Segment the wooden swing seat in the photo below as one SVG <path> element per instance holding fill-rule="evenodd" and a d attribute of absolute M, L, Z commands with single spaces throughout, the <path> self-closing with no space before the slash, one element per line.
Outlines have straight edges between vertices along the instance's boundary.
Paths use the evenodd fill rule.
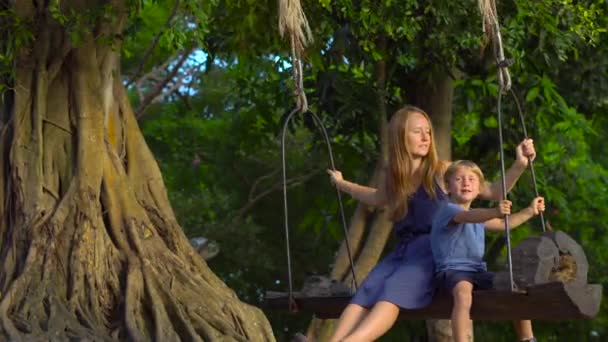
<path fill-rule="evenodd" d="M 553 282 L 544 284 L 528 286 L 525 291 L 515 292 L 496 290 L 474 291 L 471 314 L 472 320 L 521 320 L 525 319 L 553 321 L 593 319 L 599 312 L 602 295 L 602 287 L 598 284 L 575 285 L 559 282 Z M 307 297 L 295 291 L 293 297 L 300 312 L 314 313 L 316 317 L 324 319 L 338 318 L 350 300 L 352 296 Z M 399 320 L 449 319 L 452 306 L 452 297 L 448 294 L 437 294 L 429 306 L 421 309 L 407 310 L 401 310 Z M 288 293 L 268 291 L 262 306 L 269 309 L 288 311 Z"/>

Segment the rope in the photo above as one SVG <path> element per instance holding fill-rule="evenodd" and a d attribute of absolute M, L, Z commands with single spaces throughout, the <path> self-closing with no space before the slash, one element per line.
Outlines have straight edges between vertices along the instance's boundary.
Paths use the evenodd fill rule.
<path fill-rule="evenodd" d="M 292 274 L 291 261 L 289 233 L 288 211 L 287 188 L 286 165 L 285 140 L 287 129 L 291 120 L 295 114 L 300 112 L 298 107 L 291 111 L 287 117 L 283 126 L 281 141 L 282 159 L 282 164 L 284 216 L 284 226 L 285 230 L 288 271 L 289 294 L 288 292 L 289 310 L 297 313 L 298 309 L 293 296 Z M 341 194 L 336 186 L 336 190 L 339 206 L 346 247 L 351 269 L 355 291 L 358 287 L 358 285 L 354 269 L 354 264 L 350 245 L 348 237 L 348 231 Z M 309 111 L 316 125 L 320 130 L 327 146 L 332 170 L 336 170 L 334 159 L 329 137 L 326 130 L 317 115 Z"/>
<path fill-rule="evenodd" d="M 492 38 L 494 49 L 494 55 L 496 59 L 498 76 L 499 90 L 497 98 L 497 109 L 499 138 L 500 168 L 502 184 L 502 199 L 507 200 L 506 174 L 505 167 L 504 146 L 502 120 L 502 110 L 501 105 L 502 99 L 502 95 L 507 93 L 511 88 L 511 80 L 508 68 L 513 61 L 505 60 L 499 23 L 497 17 L 497 12 L 494 0 L 479 0 L 479 5 L 483 20 L 483 32 Z M 504 216 L 507 248 L 507 265 L 509 274 L 510 286 L 511 292 L 515 291 L 515 285 L 513 277 L 512 254 L 510 232 L 509 214 Z"/>
<path fill-rule="evenodd" d="M 302 51 L 306 44 L 313 41 L 312 33 L 305 14 L 299 0 L 280 0 L 279 17 L 279 32 L 282 38 L 287 33 L 293 37 L 295 45 L 294 45 L 298 51 Z"/>
<path fill-rule="evenodd" d="M 520 102 L 514 90 L 512 88 L 510 92 L 512 96 L 518 110 L 519 117 L 523 132 L 524 136 L 524 139 L 528 139 L 528 135 L 524 118 L 524 116 Z M 534 194 L 535 192 L 535 197 L 539 197 L 539 194 L 533 161 L 533 160 L 529 159 L 529 163 L 530 167 L 533 184 Z M 546 232 L 546 224 L 543 212 L 541 210 L 540 214 L 542 230 L 544 232 Z"/>
<path fill-rule="evenodd" d="M 502 195 L 503 199 L 507 199 L 507 195 L 505 179 L 504 149 L 502 119 L 501 105 L 502 95 L 510 92 L 517 107 L 520 121 L 525 139 L 529 139 L 522 109 L 520 102 L 512 88 L 511 79 L 508 68 L 514 62 L 509 59 L 505 59 L 502 42 L 495 1 L 493 0 L 479 0 L 479 5 L 483 20 L 483 31 L 493 41 L 494 53 L 497 65 L 499 91 L 497 101 L 497 107 L 500 153 L 502 188 Z M 512 258 L 510 233 L 509 224 L 509 216 L 505 215 L 505 229 L 507 240 L 507 249 L 508 267 L 511 291 L 515 291 L 515 285 L 513 277 Z M 529 157 L 528 159 L 532 177 L 535 196 L 539 196 L 537 181 L 533 162 Z M 547 227 L 543 212 L 540 213 L 542 231 L 545 232 Z"/>
<path fill-rule="evenodd" d="M 500 91 L 505 95 L 511 88 L 511 79 L 508 67 L 513 64 L 512 60 L 506 59 L 505 60 L 500 29 L 496 7 L 494 0 L 478 0 L 480 11 L 482 15 L 482 28 L 484 33 L 493 41 L 494 53 L 498 67 L 498 80 Z"/>
<path fill-rule="evenodd" d="M 301 56 L 305 46 L 313 40 L 311 30 L 299 0 L 280 0 L 279 31 L 282 38 L 286 33 L 289 34 L 291 49 L 291 58 L 296 100 L 296 107 L 288 115 L 283 126 L 281 142 L 282 157 L 284 212 L 284 222 L 288 269 L 288 279 L 289 287 L 288 300 L 290 312 L 298 312 L 297 304 L 293 298 L 293 290 L 289 232 L 287 190 L 285 147 L 285 138 L 287 129 L 290 121 L 296 113 L 310 113 L 317 126 L 321 131 L 327 146 L 329 154 L 331 167 L 334 171 L 336 169 L 330 142 L 327 132 L 318 116 L 309 111 L 307 98 L 305 93 L 303 81 L 303 70 Z M 344 230 L 346 247 L 351 267 L 351 271 L 355 290 L 358 286 L 355 273 L 354 266 L 348 235 L 348 231 L 344 209 L 340 191 L 336 188 L 343 229 Z"/>
<path fill-rule="evenodd" d="M 301 56 L 305 46 L 313 40 L 311 30 L 301 5 L 300 0 L 281 0 L 279 11 L 279 32 L 282 38 L 285 34 L 289 35 L 291 50 L 291 59 L 295 88 L 295 92 L 298 111 L 304 114 L 308 109 L 308 105 L 303 85 L 303 78 Z"/>
<path fill-rule="evenodd" d="M 503 136 L 502 119 L 501 106 L 502 92 L 499 92 L 497 100 L 498 129 L 499 131 L 499 144 L 501 173 L 502 187 L 502 199 L 505 200 L 507 199 L 506 175 L 505 167 L 504 146 Z M 507 263 L 509 275 L 510 285 L 510 289 L 512 293 L 515 289 L 515 285 L 513 276 L 512 255 L 510 232 L 509 214 L 504 216 L 507 248 Z"/>
<path fill-rule="evenodd" d="M 299 112 L 299 108 L 295 108 L 288 116 L 284 125 L 282 132 L 281 148 L 282 152 L 282 167 L 283 187 L 284 209 L 284 224 L 286 243 L 287 264 L 288 270 L 288 308 L 290 312 L 298 312 L 297 306 L 293 298 L 293 289 L 291 259 L 289 237 L 288 207 L 287 198 L 286 169 L 285 146 L 285 134 L 290 120 L 295 113 Z"/>
<path fill-rule="evenodd" d="M 289 237 L 288 214 L 286 174 L 285 149 L 285 135 L 288 124 L 292 117 L 297 113 L 304 113 L 308 110 L 308 106 L 303 84 L 302 66 L 300 57 L 305 45 L 312 40 L 312 34 L 305 15 L 299 0 L 281 0 L 279 3 L 279 33 L 282 38 L 286 33 L 289 35 L 291 48 L 291 60 L 297 107 L 288 115 L 282 133 L 282 160 L 283 182 L 284 212 L 284 226 L 285 230 L 289 288 L 288 289 L 288 308 L 290 312 L 297 312 L 298 308 L 293 297 L 293 288 Z"/>
<path fill-rule="evenodd" d="M 296 97 L 296 107 L 300 113 L 304 113 L 308 111 L 308 103 L 306 95 L 304 90 L 302 65 L 301 60 L 297 51 L 295 44 L 294 38 L 292 35 L 291 39 L 292 43 L 292 54 L 291 58 L 292 64 L 293 76 L 295 88 L 294 92 Z"/>

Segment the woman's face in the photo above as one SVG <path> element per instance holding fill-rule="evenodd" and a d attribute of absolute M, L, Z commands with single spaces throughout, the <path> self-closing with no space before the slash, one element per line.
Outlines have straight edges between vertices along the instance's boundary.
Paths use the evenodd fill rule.
<path fill-rule="evenodd" d="M 413 158 L 421 158 L 428 155 L 431 145 L 431 126 L 425 116 L 419 113 L 412 113 L 408 120 L 406 131 L 406 143 Z"/>

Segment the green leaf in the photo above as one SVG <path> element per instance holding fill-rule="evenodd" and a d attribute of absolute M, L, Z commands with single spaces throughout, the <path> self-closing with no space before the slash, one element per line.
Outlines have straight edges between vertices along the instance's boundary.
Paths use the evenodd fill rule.
<path fill-rule="evenodd" d="M 533 87 L 528 92 L 526 96 L 526 102 L 531 102 L 538 97 L 540 90 L 540 88 L 538 87 Z"/>
<path fill-rule="evenodd" d="M 493 116 L 492 116 L 485 118 L 483 123 L 485 127 L 490 128 L 496 128 L 498 127 L 498 123 L 496 118 Z"/>

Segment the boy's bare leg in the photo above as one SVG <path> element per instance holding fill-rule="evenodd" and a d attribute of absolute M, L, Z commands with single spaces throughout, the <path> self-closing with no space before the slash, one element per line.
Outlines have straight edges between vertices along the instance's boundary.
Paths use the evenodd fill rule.
<path fill-rule="evenodd" d="M 517 334 L 518 340 L 523 341 L 532 339 L 534 336 L 532 328 L 532 322 L 529 320 L 521 320 L 519 321 L 514 321 L 514 326 Z"/>
<path fill-rule="evenodd" d="M 470 318 L 470 311 L 472 304 L 472 300 L 473 284 L 467 281 L 459 281 L 453 289 L 452 292 L 454 300 L 454 304 L 451 315 L 453 336 L 455 342 L 467 342 L 472 332 L 470 332 L 472 325 Z"/>

